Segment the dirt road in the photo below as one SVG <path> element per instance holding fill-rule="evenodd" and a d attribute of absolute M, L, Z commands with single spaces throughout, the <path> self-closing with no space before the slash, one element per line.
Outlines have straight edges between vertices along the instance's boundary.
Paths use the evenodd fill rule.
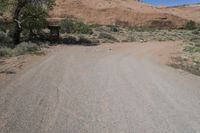
<path fill-rule="evenodd" d="M 0 86 L 0 133 L 200 133 L 200 77 L 175 69 L 163 64 L 163 60 L 166 60 L 165 56 L 174 48 L 174 43 L 167 42 L 159 43 L 152 42 L 144 44 L 111 44 L 92 47 L 76 46 L 61 46 L 57 48 L 51 53 L 18 75 L 9 83 Z"/>

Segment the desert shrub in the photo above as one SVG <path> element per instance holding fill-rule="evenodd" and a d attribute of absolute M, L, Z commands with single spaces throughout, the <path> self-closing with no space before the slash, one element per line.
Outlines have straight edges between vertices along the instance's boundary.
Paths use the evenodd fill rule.
<path fill-rule="evenodd" d="M 6 32 L 6 26 L 5 22 L 0 21 L 0 31 Z"/>
<path fill-rule="evenodd" d="M 197 42 L 193 45 L 200 48 L 200 40 L 199 42 Z"/>
<path fill-rule="evenodd" d="M 200 54 L 200 42 L 198 39 L 197 41 L 195 37 L 195 40 L 189 41 L 191 42 L 186 43 L 184 50 L 191 53 L 199 52 Z"/>
<path fill-rule="evenodd" d="M 80 36 L 79 39 L 79 44 L 88 45 L 86 46 L 98 45 L 99 43 L 99 41 L 95 39 L 85 38 L 87 37 Z"/>
<path fill-rule="evenodd" d="M 63 37 L 62 42 L 64 44 L 77 44 L 78 42 L 76 37 L 72 36 L 68 36 L 64 38 Z"/>
<path fill-rule="evenodd" d="M 190 38 L 190 42 L 200 42 L 200 37 L 198 36 L 193 36 Z"/>
<path fill-rule="evenodd" d="M 92 44 L 92 40 L 91 40 L 88 38 L 86 38 L 82 36 L 80 36 L 79 39 L 79 43 L 82 44 Z"/>
<path fill-rule="evenodd" d="M 99 24 L 90 24 L 90 26 L 89 24 L 90 28 L 97 28 L 103 26 Z"/>
<path fill-rule="evenodd" d="M 63 44 L 75 44 L 86 45 L 90 46 L 91 45 L 98 45 L 99 43 L 99 41 L 94 39 L 87 38 L 83 36 L 76 37 L 74 36 L 68 36 L 62 39 L 62 41 Z"/>
<path fill-rule="evenodd" d="M 12 41 L 12 32 L 13 34 L 12 30 L 13 26 L 12 28 L 12 23 L 9 23 L 0 21 L 0 46 L 7 47 L 5 46 L 9 46 L 10 48 Z"/>
<path fill-rule="evenodd" d="M 94 29 L 95 33 L 100 33 L 102 32 L 105 33 L 103 32 L 107 33 L 111 33 L 111 31 L 110 27 L 106 26 L 101 26 L 99 27 L 98 27 Z"/>
<path fill-rule="evenodd" d="M 188 21 L 185 28 L 189 30 L 193 30 L 197 28 L 196 25 L 197 24 L 193 21 L 191 20 L 189 21 Z"/>
<path fill-rule="evenodd" d="M 41 50 L 39 46 L 37 44 L 28 42 L 22 42 L 21 44 L 17 45 L 17 47 L 13 50 L 15 51 L 15 55 L 22 55 L 28 53 L 35 53 Z"/>
<path fill-rule="evenodd" d="M 42 48 L 49 48 L 50 46 L 49 42 L 44 42 L 38 45 Z"/>
<path fill-rule="evenodd" d="M 106 39 L 118 42 L 118 40 L 110 34 L 108 33 L 102 32 L 99 34 L 99 38 L 104 39 Z"/>
<path fill-rule="evenodd" d="M 74 33 L 75 32 L 74 29 L 74 21 L 69 19 L 64 19 L 66 20 L 62 20 L 60 23 L 61 28 L 61 32 Z"/>
<path fill-rule="evenodd" d="M 123 40 L 121 41 L 124 42 L 135 42 L 139 40 L 135 37 L 138 37 L 131 34 L 130 34 Z"/>
<path fill-rule="evenodd" d="M 79 34 L 81 33 L 82 34 L 92 34 L 93 32 L 91 27 L 90 29 L 90 26 L 85 24 L 81 22 L 75 22 L 74 28 L 75 26 L 75 32 Z"/>
<path fill-rule="evenodd" d="M 6 33 L 2 31 L 0 31 L 0 42 L 2 42 L 2 43 L 6 41 Z"/>
<path fill-rule="evenodd" d="M 8 36 L 5 32 L 1 31 L 0 32 L 0 42 L 1 44 L 5 44 L 8 45 L 6 44 L 11 43 L 12 40 L 10 36 Z"/>
<path fill-rule="evenodd" d="M 198 35 L 200 35 L 200 30 L 198 29 L 199 30 L 195 30 L 191 33 L 193 34 Z"/>
<path fill-rule="evenodd" d="M 119 30 L 117 26 L 113 25 L 109 25 L 107 26 L 111 29 L 109 30 L 113 32 L 118 32 Z"/>
<path fill-rule="evenodd" d="M 156 28 L 140 27 L 128 27 L 128 31 L 139 32 L 152 32 L 156 31 Z"/>
<path fill-rule="evenodd" d="M 84 23 L 69 19 L 64 19 L 66 20 L 61 21 L 60 25 L 61 27 L 61 32 L 71 33 L 84 34 L 91 34 L 93 33 L 92 29 L 90 25 L 84 24 Z"/>
<path fill-rule="evenodd" d="M 29 41 L 36 43 L 40 43 L 49 41 L 50 39 L 50 38 L 49 34 L 42 31 L 38 32 L 36 33 L 38 34 L 33 35 L 32 38 L 29 38 Z"/>
<path fill-rule="evenodd" d="M 45 33 L 47 32 L 40 31 L 40 33 L 39 31 L 36 37 L 37 40 L 43 42 L 49 41 L 49 36 L 50 38 L 49 33 Z"/>
<path fill-rule="evenodd" d="M 14 54 L 13 53 L 11 48 L 3 47 L 1 48 L 0 49 L 0 57 L 10 57 Z"/>
<path fill-rule="evenodd" d="M 200 52 L 200 47 L 192 46 L 193 45 L 190 45 L 186 46 L 184 50 L 191 53 Z"/>

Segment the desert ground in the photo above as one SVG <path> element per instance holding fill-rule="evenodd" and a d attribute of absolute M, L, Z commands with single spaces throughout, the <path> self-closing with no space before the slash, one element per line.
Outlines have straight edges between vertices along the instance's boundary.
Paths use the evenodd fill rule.
<path fill-rule="evenodd" d="M 175 69 L 169 66 L 173 58 L 179 54 L 179 42 L 175 41 L 165 41 L 167 42 L 125 43 L 104 44 L 97 46 L 80 46 L 76 45 L 60 46 L 55 46 L 49 49 L 46 55 L 42 56 L 35 56 L 30 59 L 30 55 L 22 58 L 17 58 L 18 62 L 22 62 L 22 69 L 18 68 L 19 64 L 15 66 L 17 73 L 3 75 L 4 79 L 0 81 L 0 133 L 103 133 L 165 133 L 196 133 L 200 132 L 200 77 L 178 69 Z"/>

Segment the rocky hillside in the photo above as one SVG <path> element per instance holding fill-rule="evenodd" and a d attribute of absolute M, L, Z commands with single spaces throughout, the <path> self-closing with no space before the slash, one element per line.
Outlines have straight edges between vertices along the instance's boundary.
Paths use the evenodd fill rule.
<path fill-rule="evenodd" d="M 167 28 L 178 28 L 183 26 L 187 22 L 186 18 L 184 18 L 175 14 L 173 14 L 167 10 L 166 10 L 136 1 L 132 0 L 56 0 L 56 6 L 52 12 L 50 13 L 51 19 L 51 21 L 58 21 L 60 20 L 68 17 L 77 19 L 87 23 L 91 23 L 107 25 L 113 24 L 118 25 L 125 26 L 123 25 L 134 26 L 146 26 L 150 27 Z"/>

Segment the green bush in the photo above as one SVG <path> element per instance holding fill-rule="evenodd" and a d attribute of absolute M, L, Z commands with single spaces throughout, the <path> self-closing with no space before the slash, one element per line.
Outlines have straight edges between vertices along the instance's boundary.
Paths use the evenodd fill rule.
<path fill-rule="evenodd" d="M 38 45 L 34 43 L 22 42 L 21 44 L 17 45 L 17 47 L 15 49 L 15 55 L 22 55 L 28 53 L 34 53 L 32 54 L 36 53 L 41 50 L 39 46 Z"/>
<path fill-rule="evenodd" d="M 74 24 L 75 29 L 75 33 L 82 34 L 92 34 L 93 33 L 92 30 L 89 25 L 87 25 L 81 22 L 75 22 L 75 26 Z"/>
<path fill-rule="evenodd" d="M 61 32 L 71 33 L 84 34 L 92 34 L 93 32 L 91 26 L 89 25 L 84 24 L 84 23 L 69 19 L 64 19 L 66 20 L 61 21 L 60 25 L 61 27 Z"/>
<path fill-rule="evenodd" d="M 193 30 L 197 28 L 196 26 L 197 26 L 195 22 L 191 20 L 189 21 L 188 21 L 186 25 L 186 29 L 191 30 Z"/>
<path fill-rule="evenodd" d="M 12 42 L 11 34 L 14 33 L 10 30 L 12 29 L 12 24 L 11 23 L 7 23 L 0 21 L 0 46 L 4 47 L 9 46 Z"/>
<path fill-rule="evenodd" d="M 61 32 L 63 32 L 66 33 L 64 32 L 69 33 L 74 33 L 74 21 L 69 19 L 64 19 L 66 20 L 62 20 L 60 23 L 61 28 Z"/>
<path fill-rule="evenodd" d="M 0 48 L 0 57 L 10 57 L 14 54 L 13 53 L 11 48 L 5 48 L 7 47 L 3 48 Z"/>
<path fill-rule="evenodd" d="M 2 42 L 2 43 L 6 41 L 6 33 L 2 31 L 0 31 L 0 42 Z"/>
<path fill-rule="evenodd" d="M 5 33 L 6 32 L 0 31 L 0 43 L 2 44 L 6 44 L 11 43 L 12 39 Z"/>

